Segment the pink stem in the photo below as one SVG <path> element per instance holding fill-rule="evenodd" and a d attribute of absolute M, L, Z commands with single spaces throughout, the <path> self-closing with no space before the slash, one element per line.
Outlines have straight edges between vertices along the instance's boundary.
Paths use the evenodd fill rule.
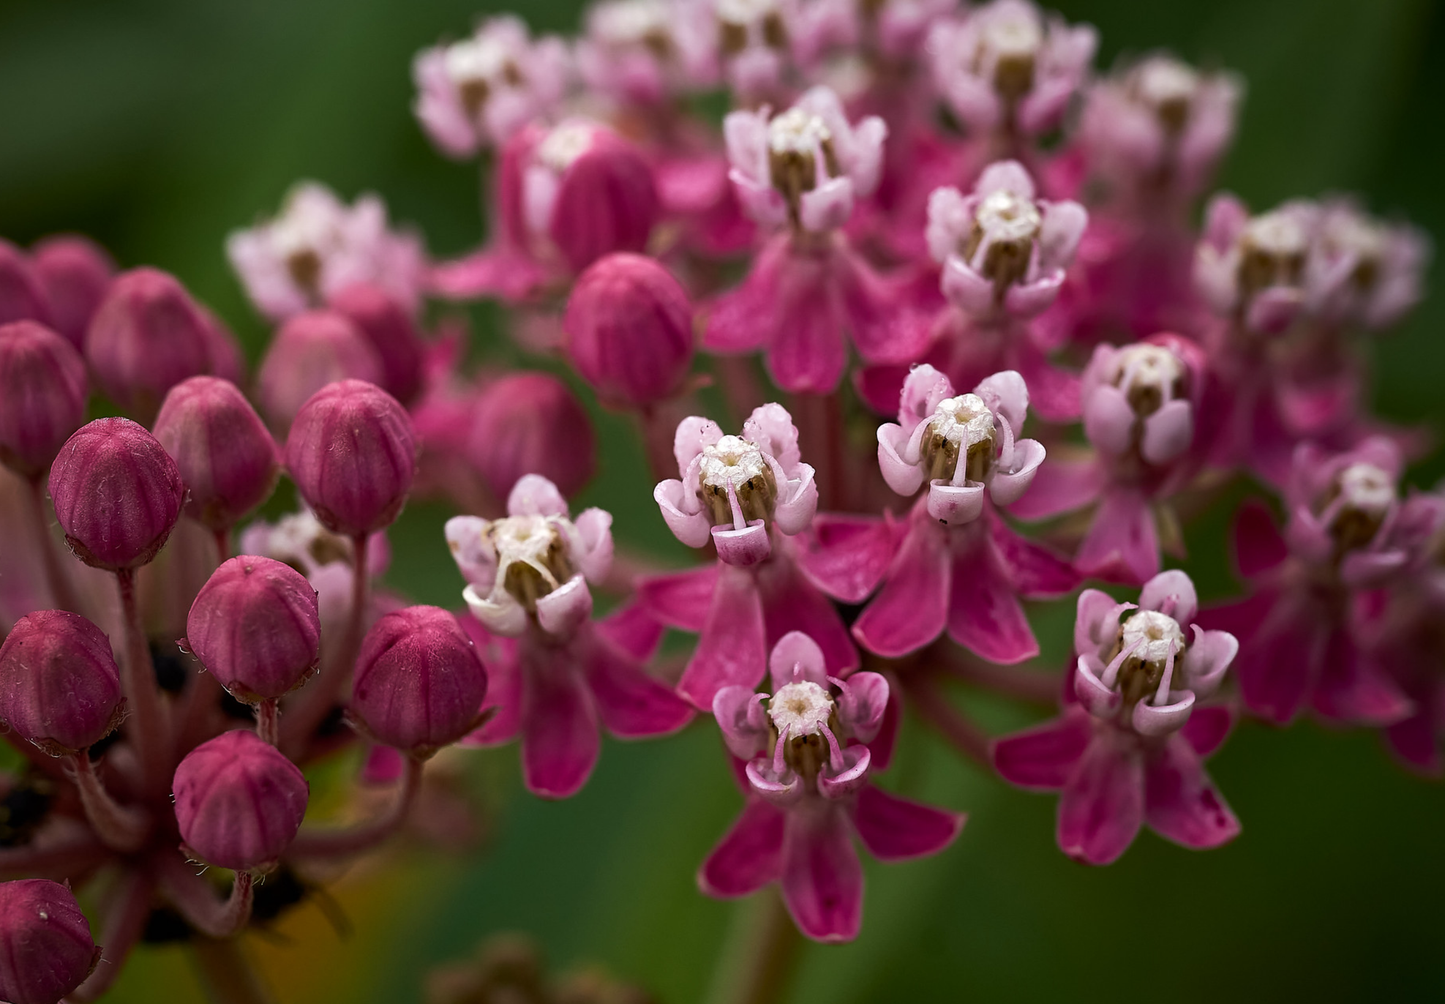
<path fill-rule="evenodd" d="M 970 656 L 949 644 L 941 663 L 951 675 L 983 688 L 1017 699 L 1051 706 L 1057 704 L 1062 691 L 1062 681 L 1056 673 L 1043 673 L 1014 666 L 988 663 Z"/>
<path fill-rule="evenodd" d="M 93 829 L 107 845 L 123 853 L 132 853 L 142 846 L 152 829 L 149 814 L 137 806 L 122 806 L 112 798 L 95 772 L 88 753 L 83 751 L 70 756 L 75 772 L 75 780 L 85 814 Z"/>
<path fill-rule="evenodd" d="M 94 971 L 66 1000 L 86 1004 L 100 998 L 108 991 L 123 969 L 125 959 L 142 934 L 151 909 L 154 886 L 150 875 L 142 870 L 127 871 L 122 885 L 107 908 L 100 938 L 103 954 Z"/>
<path fill-rule="evenodd" d="M 656 482 L 678 476 L 674 447 L 676 423 L 669 421 L 662 408 L 656 405 L 649 405 L 640 409 L 637 413 L 650 470 Z"/>
<path fill-rule="evenodd" d="M 27 508 L 31 516 L 32 530 L 41 553 L 44 569 L 52 600 L 57 608 L 80 614 L 85 613 L 67 568 L 63 564 L 49 526 L 50 521 L 45 496 L 45 490 L 40 478 L 36 477 L 30 480 L 30 489 Z"/>
<path fill-rule="evenodd" d="M 82 837 L 46 846 L 32 844 L 10 848 L 0 848 L 0 877 L 11 878 L 42 876 L 63 876 L 85 871 L 109 856 L 109 851 L 87 832 Z"/>
<path fill-rule="evenodd" d="M 218 556 L 218 565 L 226 561 L 230 556 L 230 528 L 214 529 L 214 538 L 216 543 Z"/>
<path fill-rule="evenodd" d="M 279 702 L 275 699 L 267 699 L 254 706 L 256 721 L 256 731 L 258 736 L 275 747 L 279 742 Z"/>
<path fill-rule="evenodd" d="M 158 860 L 161 886 L 166 896 L 192 927 L 210 938 L 229 938 L 239 932 L 251 918 L 254 878 L 249 871 L 235 871 L 230 896 L 224 901 L 216 899 L 212 885 L 193 870 L 193 866 L 171 852 L 166 852 Z"/>
<path fill-rule="evenodd" d="M 122 605 L 125 636 L 125 655 L 121 667 L 122 686 L 130 713 L 126 738 L 136 749 L 143 775 L 143 784 L 151 794 L 167 791 L 171 780 L 168 749 L 170 740 L 168 724 L 157 684 L 151 655 L 140 617 L 135 588 L 135 572 L 129 568 L 116 571 Z"/>
<path fill-rule="evenodd" d="M 287 853 L 287 857 L 314 858 L 325 857 L 330 858 L 351 856 L 371 849 L 395 833 L 405 821 L 420 789 L 424 761 L 409 755 L 406 759 L 406 769 L 393 801 L 384 814 L 368 822 L 348 828 L 316 830 L 301 829 Z"/>

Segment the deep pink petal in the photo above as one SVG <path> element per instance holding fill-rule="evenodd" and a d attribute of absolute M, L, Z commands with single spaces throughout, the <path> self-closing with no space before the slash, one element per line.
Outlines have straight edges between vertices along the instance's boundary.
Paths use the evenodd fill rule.
<path fill-rule="evenodd" d="M 803 574 L 824 593 L 846 603 L 861 603 L 873 592 L 886 571 L 894 555 L 901 534 L 890 519 L 864 515 L 842 514 L 817 514 L 810 529 L 792 538 L 794 558 Z"/>
<path fill-rule="evenodd" d="M 1179 735 L 1170 737 L 1149 761 L 1145 771 L 1145 817 L 1148 825 L 1165 838 L 1187 847 L 1202 849 L 1216 847 L 1234 838 L 1241 831 L 1238 821 L 1205 772 L 1198 756 L 1189 742 Z"/>
<path fill-rule="evenodd" d="M 641 577 L 636 582 L 638 604 L 647 612 L 667 626 L 698 633 L 703 629 L 718 580 L 720 565 L 713 563 L 678 573 Z"/>
<path fill-rule="evenodd" d="M 1064 788 L 1059 804 L 1057 834 L 1059 846 L 1069 856 L 1084 863 L 1102 865 L 1112 863 L 1126 850 L 1136 835 L 1144 817 L 1144 772 L 1142 758 L 1130 744 L 1130 738 L 1106 732 L 1097 735 L 1085 751 L 1074 774 Z"/>
<path fill-rule="evenodd" d="M 1408 767 L 1429 777 L 1439 777 L 1445 774 L 1445 757 L 1442 757 L 1440 741 L 1431 716 L 1427 712 L 1420 711 L 1415 714 L 1386 728 L 1383 735 L 1391 751 Z"/>
<path fill-rule="evenodd" d="M 714 695 L 721 687 L 732 685 L 755 686 L 764 675 L 767 655 L 763 609 L 757 586 L 750 570 L 722 565 L 695 651 L 678 684 L 678 692 L 700 710 L 710 711 Z"/>
<path fill-rule="evenodd" d="M 729 898 L 747 895 L 781 877 L 785 816 L 784 811 L 759 798 L 750 797 L 734 825 L 711 852 L 699 870 L 697 878 L 699 887 L 706 895 L 721 898 Z"/>
<path fill-rule="evenodd" d="M 863 888 L 863 874 L 852 839 L 851 828 L 843 805 L 814 805 L 803 807 L 788 814 L 783 851 L 782 888 L 784 900 L 800 931 L 812 940 L 832 942 L 848 941 L 856 937 L 861 923 Z"/>
<path fill-rule="evenodd" d="M 901 798 L 870 784 L 860 791 L 852 808 L 854 826 L 864 845 L 875 858 L 884 861 L 898 861 L 934 854 L 944 849 L 957 837 L 966 820 L 966 814 L 950 812 Z"/>
<path fill-rule="evenodd" d="M 1057 719 L 1024 731 L 995 740 L 992 745 L 993 766 L 1005 780 L 1019 787 L 1043 790 L 1060 790 L 1065 787 L 1088 747 L 1093 735 L 1092 717 L 1080 707 L 1072 706 Z"/>
<path fill-rule="evenodd" d="M 509 302 L 524 300 L 548 279 L 547 270 L 529 256 L 508 248 L 488 248 L 467 257 L 435 266 L 428 277 L 428 287 L 440 296 L 450 299 L 473 299 L 486 296 L 496 296 Z"/>
<path fill-rule="evenodd" d="M 767 368 L 775 383 L 784 390 L 795 393 L 829 394 L 836 389 L 845 368 L 847 355 L 842 319 L 825 284 L 808 288 L 792 287 L 785 298 L 773 308 L 777 312 L 775 333 L 766 355 Z"/>
<path fill-rule="evenodd" d="M 1398 687 L 1361 653 L 1347 630 L 1336 630 L 1325 650 L 1325 656 L 1313 696 L 1314 709 L 1322 716 L 1333 721 L 1352 724 L 1389 725 L 1404 719 L 1413 712 L 1413 704 Z"/>
<path fill-rule="evenodd" d="M 596 623 L 596 631 L 623 652 L 640 661 L 647 661 L 654 655 L 661 641 L 664 630 L 663 624 L 655 618 L 639 603 L 632 602 L 616 609 Z"/>
<path fill-rule="evenodd" d="M 875 773 L 885 771 L 890 764 L 895 749 L 903 712 L 899 685 L 891 675 L 887 677 L 889 684 L 888 700 L 876 735 L 869 744 L 872 757 L 870 768 Z"/>
<path fill-rule="evenodd" d="M 995 515 L 991 521 L 993 544 L 997 548 L 1005 567 L 1009 569 L 1015 589 L 1021 597 L 1032 599 L 1052 598 L 1068 594 L 1079 586 L 1081 578 L 1070 561 L 1050 548 L 1019 535 L 1006 522 Z"/>
<path fill-rule="evenodd" d="M 1075 560 L 1076 567 L 1085 574 L 1133 583 L 1142 583 L 1157 573 L 1160 565 L 1160 552 L 1153 512 L 1148 500 L 1138 493 L 1130 490 L 1118 490 L 1105 493 Z"/>
<path fill-rule="evenodd" d="M 906 537 L 879 592 L 863 611 L 853 626 L 853 635 L 868 650 L 887 657 L 899 656 L 920 648 L 937 638 L 947 623 L 951 572 L 951 559 L 945 533 L 930 522 L 913 519 Z"/>
<path fill-rule="evenodd" d="M 1256 632 L 1248 637 L 1241 635 L 1241 650 L 1236 659 L 1236 673 L 1244 703 L 1253 712 L 1281 726 L 1290 722 L 1305 703 L 1321 671 L 1331 637 L 1327 614 L 1310 603 L 1286 595 L 1275 606 Z"/>
<path fill-rule="evenodd" d="M 1057 459 L 1050 456 L 1039 468 L 1029 489 L 1008 511 L 1024 520 L 1041 520 L 1079 509 L 1091 503 L 1099 496 L 1105 480 L 1103 471 L 1095 459 L 1073 460 Z"/>
<path fill-rule="evenodd" d="M 756 580 L 761 599 L 768 646 L 773 646 L 788 632 L 799 631 L 811 638 L 823 652 L 828 674 L 844 675 L 859 666 L 859 655 L 836 606 L 805 577 L 788 557 L 782 554 L 757 569 Z"/>
<path fill-rule="evenodd" d="M 522 673 L 517 640 L 492 635 L 471 615 L 461 615 L 457 619 L 473 642 L 487 674 L 486 694 L 481 710 L 492 710 L 492 716 L 480 727 L 460 741 L 462 746 L 490 746 L 509 742 L 517 736 L 521 728 L 523 695 Z"/>
<path fill-rule="evenodd" d="M 596 762 L 600 745 L 597 710 L 576 662 L 577 654 L 569 647 L 550 647 L 522 644 L 523 677 L 522 754 L 524 777 L 528 790 L 544 798 L 564 798 L 576 793 L 586 782 Z"/>
<path fill-rule="evenodd" d="M 1038 654 L 1038 644 L 1005 570 L 995 556 L 989 536 L 985 533 L 978 536 L 971 546 L 960 547 L 954 557 L 948 623 L 948 630 L 952 639 L 982 658 L 995 663 L 1008 664 L 1020 662 Z"/>
<path fill-rule="evenodd" d="M 609 731 L 620 737 L 639 737 L 665 734 L 682 727 L 692 718 L 692 708 L 669 687 L 651 676 L 632 657 L 616 647 L 604 637 L 595 636 L 587 652 L 586 675 L 603 723 Z"/>
<path fill-rule="evenodd" d="M 1235 717 L 1233 709 L 1227 705 L 1211 705 L 1200 707 L 1195 707 L 1189 719 L 1180 732 L 1201 758 L 1206 758 L 1213 754 L 1223 743 L 1232 729 Z"/>
<path fill-rule="evenodd" d="M 1288 555 L 1288 548 L 1277 527 L 1274 515 L 1262 501 L 1250 500 L 1243 504 L 1235 518 L 1233 533 L 1233 547 L 1236 567 L 1243 579 L 1253 578 L 1283 562 Z"/>

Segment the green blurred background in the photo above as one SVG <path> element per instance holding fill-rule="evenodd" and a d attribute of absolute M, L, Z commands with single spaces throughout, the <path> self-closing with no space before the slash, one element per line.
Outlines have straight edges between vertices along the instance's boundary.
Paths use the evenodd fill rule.
<path fill-rule="evenodd" d="M 1445 792 L 1398 771 L 1370 733 L 1332 733 L 1306 723 L 1284 733 L 1246 724 L 1211 765 L 1245 827 L 1236 843 L 1206 855 L 1180 850 L 1146 832 L 1117 866 L 1093 871 L 1070 863 L 1053 846 L 1054 799 L 1012 791 L 910 727 L 888 785 L 972 814 L 956 847 L 928 862 L 870 868 L 864 935 L 849 947 L 807 947 L 784 1000 L 836 1002 L 975 999 L 1114 1000 L 1445 999 Z M 265 334 L 223 261 L 223 235 L 276 207 L 292 180 L 316 177 L 348 196 L 378 190 L 398 220 L 419 224 L 436 254 L 462 252 L 481 236 L 475 171 L 432 152 L 410 116 L 409 60 L 417 48 L 465 31 L 479 10 L 473 0 L 138 0 L 12 0 L 0 6 L 0 234 L 22 244 L 59 229 L 93 234 L 126 266 L 149 262 L 174 272 L 233 325 L 255 358 Z M 739 806 L 715 735 L 701 725 L 674 739 L 641 744 L 606 743 L 598 773 L 578 798 L 551 805 L 524 796 L 512 752 L 472 754 L 491 811 L 488 849 L 466 860 L 414 851 L 347 876 L 335 889 L 355 931 L 339 939 L 313 901 L 252 944 L 287 1003 L 416 1001 L 424 972 L 498 930 L 530 931 L 559 967 L 592 961 L 648 987 L 669 1004 L 705 1000 L 718 953 L 742 907 L 700 897 L 692 873 Z M 1445 235 L 1445 9 L 1427 0 L 1250 0 L 1187 4 L 1140 0 L 1081 0 L 1053 6 L 1102 30 L 1101 63 L 1156 47 L 1243 71 L 1250 84 L 1237 145 L 1221 181 L 1259 208 L 1291 196 L 1357 190 L 1371 207 Z M 1445 300 L 1437 297 L 1379 346 L 1378 410 L 1395 419 L 1440 423 L 1445 357 L 1438 340 Z M 634 445 L 617 419 L 603 419 L 603 475 L 582 501 L 612 508 L 622 537 L 647 546 L 663 536 Z M 454 605 L 459 586 L 438 533 L 442 509 L 417 505 L 397 528 L 391 584 L 419 600 Z M 177 947 L 138 952 L 113 999 L 128 1001 L 198 1001 L 199 988 Z M 1221 512 L 1190 530 L 1193 570 L 1207 596 L 1229 591 Z M 522 11 L 537 28 L 571 30 L 578 21 L 576 0 L 531 0 Z M 1070 610 L 1038 610 L 1047 657 L 1061 664 Z M 995 729 L 1024 723 L 1024 712 L 963 694 Z M 1445 471 L 1437 459 L 1414 472 L 1427 485 Z"/>

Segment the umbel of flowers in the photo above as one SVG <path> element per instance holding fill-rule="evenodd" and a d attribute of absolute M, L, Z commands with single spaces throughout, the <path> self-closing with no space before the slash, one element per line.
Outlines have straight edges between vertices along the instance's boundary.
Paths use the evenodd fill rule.
<path fill-rule="evenodd" d="M 236 936 L 357 856 L 396 839 L 425 840 L 468 816 L 433 764 L 517 740 L 527 791 L 563 800 L 587 785 L 607 734 L 633 740 L 717 728 L 717 772 L 738 779 L 738 817 L 698 870 L 701 892 L 727 898 L 762 891 L 810 939 L 851 940 L 864 922 L 859 847 L 885 862 L 968 850 L 961 808 L 923 805 L 887 769 L 900 731 L 927 727 L 1013 785 L 1059 792 L 1057 844 L 1077 861 L 1107 865 L 1146 827 L 1185 848 L 1216 848 L 1242 826 L 1202 766 L 1244 714 L 1284 727 L 1302 714 L 1379 731 L 1412 770 L 1445 771 L 1445 495 L 1403 483 L 1428 438 L 1368 414 L 1368 344 L 1419 301 L 1430 242 L 1407 223 L 1377 219 L 1354 201 L 1297 199 L 1262 213 L 1209 186 L 1232 138 L 1241 82 L 1158 53 L 1095 74 L 1096 33 L 1022 0 L 850 3 L 737 0 L 607 0 L 588 11 L 580 39 L 533 35 L 517 16 L 494 17 L 415 58 L 416 119 L 445 157 L 480 159 L 491 227 L 463 257 L 440 261 L 370 193 L 347 200 L 315 181 L 296 184 L 275 214 L 216 241 L 273 336 L 250 354 L 178 278 L 68 236 L 0 246 L 0 520 L 0 671 L 0 722 L 21 763 L 2 779 L 12 812 L 0 854 L 0 998 L 24 1003 L 98 1000 L 150 930 L 189 940 L 210 977 L 247 971 Z M 588 402 L 634 420 L 651 470 L 609 469 L 614 512 L 657 518 L 697 560 L 671 569 L 613 532 L 610 513 L 575 502 L 599 467 Z M 385 585 L 391 527 L 414 495 L 450 505 L 451 607 L 415 606 Z M 1275 495 L 1234 513 L 1240 595 L 1202 610 L 1183 561 L 1193 521 L 1246 473 Z M 956 677 L 1055 714 L 1016 735 L 989 737 L 952 699 Z M 1076 605 L 1071 664 L 1040 673 L 1031 602 Z M 312 809 L 307 770 L 322 765 L 354 812 L 345 826 Z M 501 301 L 508 331 L 473 333 L 440 300 Z M 285 477 L 300 506 L 255 518 Z M 689 113 L 708 94 L 731 104 L 720 124 Z M 762 980 L 789 940 L 775 937 L 753 975 Z"/>

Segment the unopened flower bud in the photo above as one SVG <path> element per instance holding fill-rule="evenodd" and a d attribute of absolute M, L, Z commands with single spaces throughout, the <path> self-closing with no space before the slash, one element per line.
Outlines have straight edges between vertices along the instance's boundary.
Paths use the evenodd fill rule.
<path fill-rule="evenodd" d="M 402 402 L 409 402 L 421 387 L 424 348 L 411 316 L 397 300 L 377 285 L 357 282 L 340 290 L 329 298 L 329 307 L 349 318 L 357 327 L 375 351 L 381 363 L 381 386 Z"/>
<path fill-rule="evenodd" d="M 43 878 L 0 883 L 0 999 L 17 1004 L 54 1004 L 85 981 L 98 962 L 102 951 L 93 942 L 89 924 L 70 890 L 64 885 Z"/>
<path fill-rule="evenodd" d="M 278 475 L 277 450 L 272 438 L 254 409 L 234 384 L 218 377 L 195 376 L 177 385 L 168 392 L 153 429 L 157 439 L 176 462 L 189 493 L 185 513 L 214 530 L 226 530 L 271 495 Z"/>
<path fill-rule="evenodd" d="M 222 734 L 196 747 L 179 763 L 172 783 L 176 820 L 187 852 L 210 865 L 238 870 L 264 870 L 275 863 L 293 841 L 305 814 L 310 787 L 299 769 L 278 750 L 247 729 Z"/>
<path fill-rule="evenodd" d="M 67 437 L 77 429 L 84 418 L 87 390 L 84 362 L 71 345 L 53 331 L 35 321 L 23 320 L 0 325 L 0 462 L 25 477 L 36 477 L 48 467 Z"/>
<path fill-rule="evenodd" d="M 376 741 L 423 757 L 462 738 L 475 727 L 487 687 L 485 672 L 472 642 L 451 613 L 433 606 L 413 606 L 383 616 L 366 635 L 357 662 L 350 711 Z"/>
<path fill-rule="evenodd" d="M 526 474 L 537 473 L 552 481 L 564 495 L 574 494 L 592 477 L 596 466 L 595 436 L 590 421 L 582 405 L 563 382 L 545 373 L 519 372 L 502 377 L 484 388 L 473 412 L 471 431 L 464 451 L 494 497 L 504 500 L 518 480 Z"/>
<path fill-rule="evenodd" d="M 21 737 L 53 755 L 83 751 L 112 732 L 121 717 L 122 689 L 108 637 L 85 617 L 65 611 L 45 609 L 19 618 L 0 647 L 0 721 Z"/>
<path fill-rule="evenodd" d="M 83 349 L 85 335 L 90 321 L 105 295 L 115 270 L 113 262 L 103 249 L 87 238 L 76 235 L 61 235 L 43 240 L 33 251 L 33 266 L 36 277 L 45 290 L 53 327 L 79 350 Z"/>
<path fill-rule="evenodd" d="M 101 418 L 86 424 L 66 441 L 51 468 L 48 485 L 58 519 L 74 552 L 87 564 L 110 571 L 133 568 L 148 563 L 164 545 L 178 517 L 186 492 L 178 467 L 158 441 L 139 424 L 124 418 Z"/>
<path fill-rule="evenodd" d="M 49 323 L 50 319 L 44 289 L 34 271 L 33 264 L 23 252 L 8 241 L 0 239 L 0 323 L 28 319 Z"/>
<path fill-rule="evenodd" d="M 228 371 L 234 363 L 228 337 L 173 276 L 152 268 L 136 268 L 116 277 L 90 322 L 85 342 L 85 356 L 102 391 L 122 407 L 147 418 L 154 415 L 169 388 L 191 376 Z"/>
<path fill-rule="evenodd" d="M 569 299 L 565 319 L 569 354 L 577 370 L 604 399 L 635 407 L 646 407 L 675 393 L 691 362 L 694 345 L 691 307 L 686 292 L 673 276 L 654 259 L 637 254 L 615 253 L 598 260 L 580 277 Z"/>
<path fill-rule="evenodd" d="M 302 684 L 318 665 L 320 632 L 317 591 L 303 575 L 284 563 L 265 557 L 242 555 L 223 562 L 198 593 L 188 615 L 186 646 L 233 697 L 251 703 L 280 697 Z"/>
<path fill-rule="evenodd" d="M 345 380 L 323 387 L 304 404 L 292 425 L 286 447 L 286 464 L 304 500 L 327 529 L 354 537 L 378 531 L 394 521 L 406 501 L 416 470 L 416 446 L 410 419 L 398 402 L 379 387 L 361 380 Z"/>
<path fill-rule="evenodd" d="M 305 402 L 326 384 L 353 378 L 380 385 L 384 378 L 382 360 L 371 343 L 355 323 L 340 313 L 329 309 L 301 313 L 289 319 L 279 328 L 262 361 L 257 376 L 257 397 L 268 420 L 279 433 L 285 430 Z"/>

